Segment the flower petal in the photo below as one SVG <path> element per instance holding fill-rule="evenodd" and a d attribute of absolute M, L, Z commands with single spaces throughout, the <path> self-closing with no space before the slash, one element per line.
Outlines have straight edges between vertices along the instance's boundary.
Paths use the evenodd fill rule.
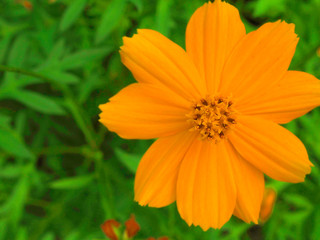
<path fill-rule="evenodd" d="M 221 74 L 225 61 L 238 41 L 245 36 L 246 32 L 244 25 L 241 20 L 237 9 L 228 3 L 217 0 L 213 3 L 209 2 L 198 8 L 189 21 L 186 32 L 186 46 L 187 52 L 192 58 L 200 73 L 206 80 L 208 92 L 212 94 L 216 92 L 221 79 Z"/>
<path fill-rule="evenodd" d="M 135 216 L 132 214 L 130 218 L 125 222 L 126 230 L 125 228 L 126 238 L 132 238 L 139 232 L 140 228 L 140 227 L 136 220 L 135 221 Z"/>
<path fill-rule="evenodd" d="M 111 240 L 119 240 L 118 236 L 115 232 L 115 229 L 119 228 L 121 224 L 115 220 L 113 219 L 105 221 L 102 225 L 101 223 L 101 228 L 105 235 Z"/>
<path fill-rule="evenodd" d="M 177 187 L 177 207 L 182 218 L 190 225 L 198 225 L 204 230 L 211 228 L 221 228 L 230 218 L 234 210 L 236 199 L 236 188 L 232 170 L 231 161 L 224 143 L 216 144 L 212 141 L 204 141 L 197 138 L 193 143 L 182 162 L 179 172 Z"/>
<path fill-rule="evenodd" d="M 277 195 L 276 191 L 272 188 L 268 187 L 266 187 L 264 193 L 263 201 L 262 202 L 261 206 L 260 215 L 259 217 L 260 223 L 264 223 L 269 219 L 272 214 L 276 201 Z"/>
<path fill-rule="evenodd" d="M 252 102 L 253 97 L 260 97 L 264 91 L 266 91 L 278 83 L 284 76 L 288 68 L 295 51 L 295 49 L 298 39 L 294 31 L 294 25 L 278 21 L 279 22 L 265 24 L 257 30 L 250 33 L 243 38 L 234 49 L 226 63 L 222 74 L 223 82 L 221 86 L 220 93 L 230 95 L 231 92 L 236 97 L 238 102 L 242 104 L 246 102 Z"/>
<path fill-rule="evenodd" d="M 237 188 L 237 197 L 236 206 L 233 214 L 244 221 L 248 223 L 252 221 L 257 224 L 258 222 L 260 209 L 264 191 L 264 177 L 263 173 L 249 163 L 239 155 L 239 154 L 230 143 L 227 143 L 227 149 L 231 159 L 233 168 L 234 176 Z"/>
<path fill-rule="evenodd" d="M 309 160 L 305 147 L 299 139 L 286 129 L 270 121 L 248 116 L 239 116 L 237 120 L 238 122 L 233 132 L 229 134 L 229 138 L 235 148 L 241 155 L 245 159 L 258 169 L 274 179 L 287 182 L 300 182 L 304 181 L 305 175 L 310 173 L 312 164 Z"/>
<path fill-rule="evenodd" d="M 130 85 L 111 98 L 109 102 L 99 106 L 102 111 L 100 115 L 100 121 L 111 131 L 115 132 L 123 138 L 134 139 L 148 139 L 173 135 L 189 128 L 186 115 L 188 113 L 191 104 L 183 98 L 167 89 L 156 86 L 152 86 L 148 84 L 136 84 L 138 83 Z"/>
<path fill-rule="evenodd" d="M 206 93 L 205 83 L 200 76 L 193 62 L 184 50 L 179 46 L 156 31 L 144 29 L 140 29 L 132 38 L 123 37 L 124 44 L 121 48 L 120 52 L 123 64 L 130 70 L 138 82 L 144 83 L 161 84 L 171 89 L 187 99 L 197 99 Z"/>
<path fill-rule="evenodd" d="M 148 150 L 143 157 L 138 167 L 135 180 L 135 200 L 141 205 L 148 205 L 152 207 L 162 207 L 171 204 L 176 198 L 176 188 L 178 171 L 181 161 L 188 150 L 195 137 L 195 134 L 188 131 L 177 135 L 165 138 L 158 139 Z"/>
<path fill-rule="evenodd" d="M 296 71 L 288 71 L 284 77 L 275 88 L 270 89 L 267 93 L 261 96 L 249 104 L 239 106 L 239 111 L 246 115 L 254 115 L 279 123 L 286 123 L 305 114 L 314 108 L 320 105 L 320 81 L 313 76 L 307 73 Z"/>

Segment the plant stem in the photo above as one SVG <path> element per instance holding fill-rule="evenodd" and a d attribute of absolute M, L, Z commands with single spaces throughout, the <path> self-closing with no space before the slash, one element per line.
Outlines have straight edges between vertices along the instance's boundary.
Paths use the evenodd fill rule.
<path fill-rule="evenodd" d="M 21 74 L 33 77 L 38 78 L 50 83 L 54 82 L 56 81 L 51 80 L 51 79 L 44 76 L 40 74 L 26 70 L 14 67 L 7 66 L 1 65 L 0 66 L 0 71 L 7 72 L 12 72 Z"/>

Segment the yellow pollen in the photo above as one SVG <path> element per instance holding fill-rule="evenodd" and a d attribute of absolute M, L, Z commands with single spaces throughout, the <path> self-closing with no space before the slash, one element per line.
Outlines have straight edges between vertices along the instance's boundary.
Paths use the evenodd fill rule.
<path fill-rule="evenodd" d="M 197 102 L 193 104 L 191 112 L 187 115 L 188 119 L 188 122 L 190 122 L 192 131 L 198 131 L 202 139 L 213 140 L 217 143 L 222 139 L 226 137 L 227 134 L 234 124 L 236 124 L 235 111 L 233 108 L 233 103 L 229 97 L 223 97 L 217 96 L 215 97 L 209 97 L 201 99 Z"/>

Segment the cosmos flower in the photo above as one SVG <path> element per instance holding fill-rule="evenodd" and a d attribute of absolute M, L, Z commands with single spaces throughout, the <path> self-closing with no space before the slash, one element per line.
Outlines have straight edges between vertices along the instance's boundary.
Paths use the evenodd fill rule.
<path fill-rule="evenodd" d="M 229 4 L 217 0 L 205 4 L 194 13 L 188 24 L 186 32 L 186 51 L 156 31 L 144 29 L 139 30 L 132 38 L 124 37 L 120 53 L 123 64 L 131 71 L 137 82 L 128 86 L 112 97 L 108 103 L 101 105 L 100 121 L 110 130 L 127 139 L 157 139 L 143 157 L 137 170 L 135 181 L 135 199 L 139 204 L 154 207 L 163 207 L 176 201 L 178 210 L 182 218 L 190 225 L 198 225 L 205 230 L 209 228 L 220 228 L 234 215 L 246 222 L 258 222 L 260 208 L 264 191 L 264 174 L 276 180 L 295 183 L 304 181 L 305 175 L 310 173 L 312 164 L 301 141 L 290 132 L 278 124 L 286 123 L 305 114 L 320 104 L 320 85 L 318 79 L 309 74 L 298 71 L 287 71 L 299 40 L 294 32 L 294 25 L 281 21 L 265 24 L 255 31 L 247 34 L 237 9 Z"/>

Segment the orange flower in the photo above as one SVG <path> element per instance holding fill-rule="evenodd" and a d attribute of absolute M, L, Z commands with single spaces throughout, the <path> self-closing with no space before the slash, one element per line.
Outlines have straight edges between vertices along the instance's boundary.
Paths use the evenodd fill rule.
<path fill-rule="evenodd" d="M 118 240 L 118 235 L 115 231 L 115 229 L 118 229 L 121 224 L 115 220 L 111 219 L 104 222 L 101 226 L 101 228 L 104 233 L 109 239 L 114 240 Z"/>
<path fill-rule="evenodd" d="M 294 25 L 279 21 L 265 24 L 247 35 L 237 9 L 226 3 L 218 0 L 203 5 L 192 16 L 186 30 L 186 51 L 156 31 L 143 29 L 131 38 L 124 37 L 120 53 L 124 65 L 131 71 L 138 83 L 134 83 L 122 90 L 105 104 L 101 105 L 100 121 L 110 130 L 127 139 L 142 139 L 159 138 L 149 149 L 143 157 L 137 170 L 135 182 L 135 199 L 139 204 L 154 207 L 163 207 L 176 201 L 180 215 L 188 224 L 200 225 L 205 231 L 209 228 L 220 228 L 234 215 L 245 221 L 257 223 L 264 190 L 264 174 L 277 180 L 296 183 L 304 181 L 305 175 L 310 173 L 312 164 L 301 141 L 290 132 L 277 124 L 283 124 L 303 115 L 320 104 L 320 85 L 318 80 L 310 74 L 297 71 L 287 71 L 299 39 L 294 32 Z"/>
<path fill-rule="evenodd" d="M 33 5 L 30 1 L 24 0 L 17 0 L 16 3 L 21 4 L 26 10 L 31 11 L 33 9 Z"/>
<path fill-rule="evenodd" d="M 104 233 L 109 239 L 114 240 L 119 240 L 119 231 L 116 231 L 114 230 L 119 228 L 121 224 L 115 220 L 111 219 L 104 222 L 101 226 L 101 228 Z M 140 229 L 140 227 L 138 223 L 137 223 L 133 214 L 132 214 L 130 218 L 125 223 L 124 239 L 132 239 L 137 233 Z"/>
<path fill-rule="evenodd" d="M 131 238 L 135 236 L 140 229 L 140 227 L 138 223 L 137 223 L 133 214 L 132 214 L 130 218 L 131 219 L 128 219 L 125 223 L 126 229 L 125 233 L 127 238 Z"/>
<path fill-rule="evenodd" d="M 265 223 L 270 217 L 272 213 L 276 200 L 276 191 L 271 188 L 266 188 L 264 192 L 264 195 L 263 200 L 261 206 L 260 214 L 259 219 L 261 223 Z"/>

